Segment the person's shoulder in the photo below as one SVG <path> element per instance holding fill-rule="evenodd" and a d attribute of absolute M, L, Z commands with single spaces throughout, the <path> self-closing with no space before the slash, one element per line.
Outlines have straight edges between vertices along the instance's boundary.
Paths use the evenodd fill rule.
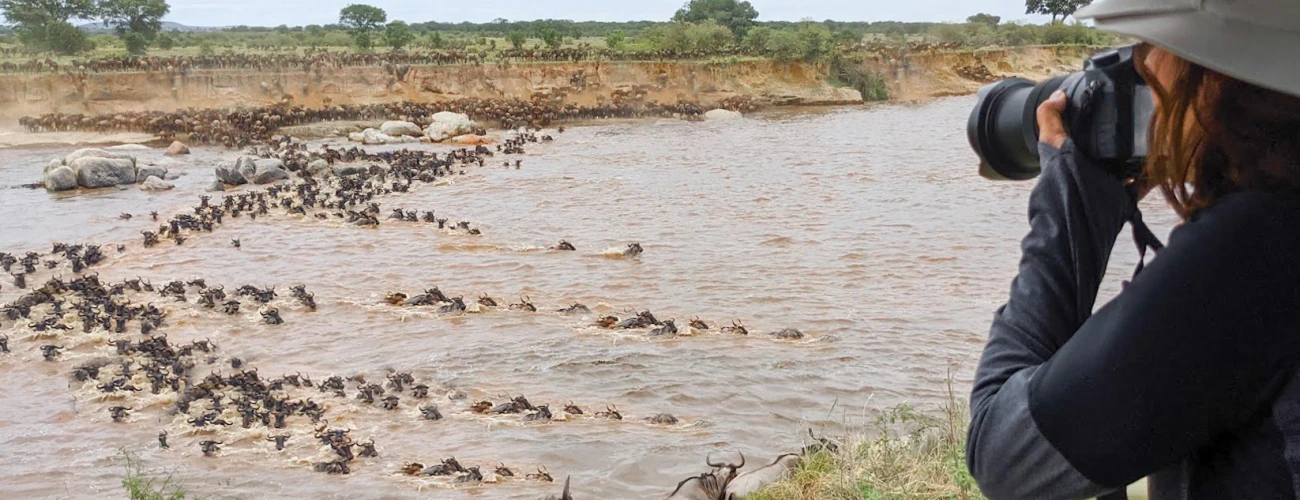
<path fill-rule="evenodd" d="M 1226 195 L 1213 205 L 1200 211 L 1187 223 L 1175 231 L 1173 238 L 1214 238 L 1233 245 L 1259 248 L 1266 247 L 1275 251 L 1280 250 L 1300 251 L 1300 194 L 1259 191 L 1247 191 Z"/>

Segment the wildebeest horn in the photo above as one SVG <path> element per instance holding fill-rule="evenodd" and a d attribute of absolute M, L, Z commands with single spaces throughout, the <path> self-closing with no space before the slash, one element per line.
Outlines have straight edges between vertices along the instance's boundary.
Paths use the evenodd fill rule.
<path fill-rule="evenodd" d="M 726 463 L 714 463 L 712 459 L 712 452 L 706 456 L 706 464 L 711 467 L 719 469 L 724 468 L 729 468 L 737 470 L 743 468 L 746 462 L 745 456 L 741 452 L 737 452 L 740 457 L 740 464 L 738 465 Z"/>

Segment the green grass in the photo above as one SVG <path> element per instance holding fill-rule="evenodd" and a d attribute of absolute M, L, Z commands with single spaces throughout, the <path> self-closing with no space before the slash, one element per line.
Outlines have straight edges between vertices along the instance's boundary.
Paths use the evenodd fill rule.
<path fill-rule="evenodd" d="M 835 452 L 826 451 L 807 457 L 790 479 L 770 486 L 750 499 L 759 500 L 973 500 L 984 499 L 966 466 L 965 445 L 969 414 L 964 398 L 957 398 L 951 380 L 948 385 L 949 398 L 935 414 L 924 413 L 907 404 L 887 410 L 877 417 L 873 425 L 857 430 L 838 440 L 840 448 Z"/>
<path fill-rule="evenodd" d="M 184 500 L 197 498 L 186 493 L 183 488 L 175 479 L 174 474 L 169 473 L 164 476 L 146 471 L 137 455 L 124 449 L 121 453 L 124 463 L 125 472 L 122 481 L 122 485 L 130 500 Z"/>

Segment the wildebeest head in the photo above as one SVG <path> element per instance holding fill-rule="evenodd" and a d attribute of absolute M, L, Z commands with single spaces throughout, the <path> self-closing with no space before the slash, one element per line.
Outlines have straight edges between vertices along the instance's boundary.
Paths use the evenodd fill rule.
<path fill-rule="evenodd" d="M 800 464 L 802 457 L 796 454 L 787 454 L 779 457 L 770 465 L 739 475 L 726 485 L 725 492 L 727 498 L 744 498 L 757 492 L 768 485 L 787 479 Z"/>

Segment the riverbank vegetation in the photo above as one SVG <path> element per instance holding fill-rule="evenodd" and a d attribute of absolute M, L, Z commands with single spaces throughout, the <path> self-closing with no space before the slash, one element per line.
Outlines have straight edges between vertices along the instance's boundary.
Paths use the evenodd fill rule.
<path fill-rule="evenodd" d="M 0 32 L 0 58 L 29 58 L 39 56 L 113 57 L 130 55 L 193 56 L 228 54 L 299 54 L 322 50 L 337 52 L 434 51 L 464 51 L 483 54 L 483 60 L 511 49 L 546 49 L 613 50 L 631 52 L 729 56 L 741 54 L 784 60 L 828 60 L 836 52 L 870 51 L 888 47 L 936 44 L 950 50 L 986 47 L 1069 44 L 1105 45 L 1114 39 L 1083 24 L 1003 22 L 1002 18 L 985 14 L 972 15 L 965 23 L 849 22 L 834 21 L 762 22 L 750 2 L 731 0 L 691 0 L 669 21 L 587 22 L 564 20 L 510 21 L 502 18 L 490 23 L 411 22 L 391 19 L 381 8 L 356 4 L 341 10 L 338 24 L 305 26 L 196 28 L 161 23 L 170 8 L 164 0 L 0 0 L 0 10 L 12 26 Z M 73 21 L 101 21 L 74 27 Z"/>
<path fill-rule="evenodd" d="M 172 474 L 159 475 L 145 470 L 141 461 L 137 455 L 129 451 L 123 450 L 120 457 L 123 462 L 125 471 L 122 480 L 122 486 L 129 500 L 179 500 L 194 499 L 175 480 Z"/>
<path fill-rule="evenodd" d="M 965 450 L 969 413 L 966 399 L 957 395 L 950 380 L 947 402 L 934 413 L 923 412 L 909 405 L 902 405 L 886 411 L 877 417 L 872 425 L 863 428 L 840 440 L 838 449 L 823 451 L 807 458 L 789 480 L 770 486 L 751 500 L 979 500 L 984 498 L 966 467 Z"/>

